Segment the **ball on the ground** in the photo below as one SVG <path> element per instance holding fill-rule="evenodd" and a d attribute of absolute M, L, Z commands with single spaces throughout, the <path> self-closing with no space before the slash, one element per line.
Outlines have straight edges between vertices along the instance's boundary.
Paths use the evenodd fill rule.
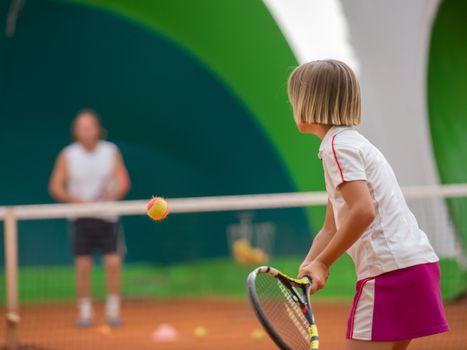
<path fill-rule="evenodd" d="M 199 339 L 202 339 L 206 337 L 207 333 L 207 332 L 206 328 L 199 326 L 194 329 L 194 336 Z"/>
<path fill-rule="evenodd" d="M 104 335 L 110 335 L 112 330 L 111 329 L 108 325 L 103 325 L 97 328 L 98 332 Z"/>
<path fill-rule="evenodd" d="M 156 221 L 160 221 L 162 220 L 168 215 L 169 211 L 168 204 L 166 200 L 160 197 L 154 197 L 148 202 L 147 207 L 147 213 L 149 217 Z"/>
<path fill-rule="evenodd" d="M 153 335 L 153 340 L 157 342 L 170 342 L 178 340 L 179 336 L 175 328 L 169 324 L 162 324 L 153 332 L 152 337 Z"/>
<path fill-rule="evenodd" d="M 251 334 L 252 339 L 256 341 L 260 341 L 264 339 L 265 338 L 265 334 L 263 330 L 259 329 L 255 329 Z"/>
<path fill-rule="evenodd" d="M 6 319 L 8 323 L 13 324 L 18 324 L 20 322 L 20 318 L 18 314 L 14 312 L 11 312 L 6 314 Z"/>

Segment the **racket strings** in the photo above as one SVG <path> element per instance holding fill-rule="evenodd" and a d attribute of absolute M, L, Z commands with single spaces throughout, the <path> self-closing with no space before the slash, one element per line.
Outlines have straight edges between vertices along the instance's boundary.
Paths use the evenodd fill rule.
<path fill-rule="evenodd" d="M 256 290 L 258 298 L 261 304 L 262 309 L 272 327 L 286 344 L 290 348 L 295 350 L 310 349 L 310 337 L 308 329 L 309 323 L 304 316 L 299 303 L 295 300 L 296 296 L 282 283 L 278 280 L 266 274 L 259 274 L 256 279 Z"/>
<path fill-rule="evenodd" d="M 305 340 L 309 340 L 309 334 L 307 330 L 309 324 L 299 306 L 295 300 L 289 289 L 288 289 L 278 280 L 276 280 L 277 284 L 287 300 L 289 305 L 285 305 L 287 312 L 289 316 L 292 320 L 297 328 L 305 339 Z"/>

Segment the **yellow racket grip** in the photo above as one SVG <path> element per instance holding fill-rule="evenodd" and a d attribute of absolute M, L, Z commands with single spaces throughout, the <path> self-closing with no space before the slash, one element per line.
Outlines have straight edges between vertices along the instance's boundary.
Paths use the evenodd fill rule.
<path fill-rule="evenodd" d="M 311 324 L 309 328 L 309 333 L 311 341 L 310 346 L 310 350 L 317 350 L 319 349 L 318 330 L 316 325 L 315 324 Z"/>

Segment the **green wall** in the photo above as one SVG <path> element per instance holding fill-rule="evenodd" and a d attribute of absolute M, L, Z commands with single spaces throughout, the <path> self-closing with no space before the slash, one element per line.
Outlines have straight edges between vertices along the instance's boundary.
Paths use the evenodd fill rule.
<path fill-rule="evenodd" d="M 297 135 L 286 99 L 285 83 L 288 72 L 295 62 L 283 38 L 265 7 L 259 2 L 230 2 L 200 1 L 194 9 L 191 2 L 146 2 L 146 8 L 139 2 L 95 2 L 91 7 L 46 0 L 28 2 L 18 21 L 15 38 L 0 37 L 0 116 L 4 127 L 0 131 L 0 140 L 4 163 L 9 164 L 0 175 L 0 204 L 50 203 L 46 185 L 56 155 L 69 141 L 69 124 L 76 111 L 85 105 L 100 111 L 111 138 L 121 148 L 132 178 L 133 186 L 128 198 L 137 199 L 158 195 L 174 197 L 295 191 L 322 188 L 321 167 L 311 152 L 314 143 Z M 228 255 L 225 226 L 238 221 L 237 213 L 174 215 L 158 226 L 143 217 L 124 218 L 124 222 L 129 250 L 128 261 L 170 262 Z M 27 265 L 70 262 L 66 221 L 52 221 L 20 223 L 20 260 Z M 256 221 L 275 221 L 279 233 L 277 244 L 279 254 L 304 254 L 311 232 L 310 212 L 300 209 L 256 212 Z M 4 25 L 7 4 L 1 3 L 1 25 Z"/>
<path fill-rule="evenodd" d="M 164 1 L 142 0 L 135 1 L 117 0 L 61 0 L 68 2 L 104 9 L 165 36 L 187 50 L 217 75 L 220 80 L 240 99 L 252 113 L 252 117 L 261 127 L 275 148 L 298 189 L 303 190 L 323 190 L 322 176 L 316 176 L 316 170 L 322 167 L 317 157 L 310 157 L 310 151 L 320 143 L 316 140 L 309 140 L 298 137 L 286 96 L 286 82 L 288 75 L 297 63 L 287 43 L 269 12 L 261 1 L 241 0 L 204 0 L 192 1 L 178 0 Z"/>
<path fill-rule="evenodd" d="M 467 47 L 466 43 L 467 23 L 467 2 L 460 0 L 444 0 L 439 9 L 433 28 L 429 58 L 428 81 L 428 94 L 430 123 L 434 150 L 440 176 L 443 183 L 467 183 Z M 467 228 L 465 213 L 467 209 L 467 200 L 456 199 L 449 202 L 450 211 L 459 233 L 464 242 L 463 246 L 467 248 Z"/>

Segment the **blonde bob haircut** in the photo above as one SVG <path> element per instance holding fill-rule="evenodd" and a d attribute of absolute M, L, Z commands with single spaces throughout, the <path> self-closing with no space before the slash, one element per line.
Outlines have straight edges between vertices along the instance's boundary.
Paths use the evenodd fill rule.
<path fill-rule="evenodd" d="M 336 60 L 319 60 L 303 64 L 294 69 L 289 78 L 288 83 L 288 91 L 289 99 L 293 109 L 293 113 L 296 123 L 352 126 L 360 124 L 361 114 L 361 101 L 359 84 L 353 71 L 343 62 Z"/>

